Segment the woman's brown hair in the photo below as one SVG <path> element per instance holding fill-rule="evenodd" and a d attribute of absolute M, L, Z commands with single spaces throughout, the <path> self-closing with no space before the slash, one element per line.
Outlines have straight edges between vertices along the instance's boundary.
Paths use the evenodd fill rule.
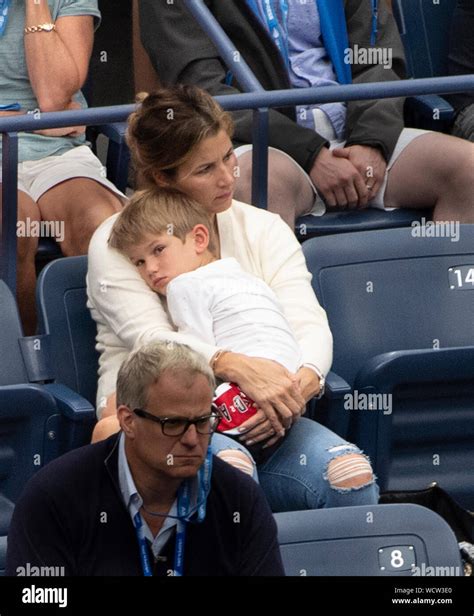
<path fill-rule="evenodd" d="M 135 169 L 139 176 L 140 189 L 156 185 L 156 172 L 162 173 L 172 182 L 180 165 L 188 158 L 194 149 L 202 140 L 216 135 L 220 130 L 225 130 L 231 138 L 234 130 L 231 116 L 221 108 L 207 92 L 195 86 L 189 85 L 177 85 L 169 87 L 162 87 L 150 94 L 139 95 L 136 100 L 141 103 L 137 111 L 131 114 L 128 121 L 127 142 L 130 148 Z"/>

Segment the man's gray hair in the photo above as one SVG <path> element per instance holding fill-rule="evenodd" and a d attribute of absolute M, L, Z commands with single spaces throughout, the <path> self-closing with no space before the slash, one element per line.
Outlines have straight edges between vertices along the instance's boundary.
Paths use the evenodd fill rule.
<path fill-rule="evenodd" d="M 117 396 L 117 406 L 126 405 L 131 409 L 140 408 L 146 408 L 148 401 L 149 387 L 156 383 L 163 374 L 169 371 L 188 382 L 200 374 L 206 377 L 213 392 L 216 385 L 214 374 L 203 356 L 186 345 L 169 342 L 157 342 L 145 345 L 132 352 L 122 364 L 118 373 L 116 390 Z M 187 387 L 187 382 L 182 384 Z"/>

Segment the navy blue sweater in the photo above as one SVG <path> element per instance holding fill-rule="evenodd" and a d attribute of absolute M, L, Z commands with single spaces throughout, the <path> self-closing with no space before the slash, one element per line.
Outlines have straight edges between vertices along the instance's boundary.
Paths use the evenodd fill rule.
<path fill-rule="evenodd" d="M 115 435 L 105 441 L 74 450 L 50 463 L 33 477 L 27 485 L 15 509 L 8 538 L 6 575 L 17 575 L 17 567 L 64 567 L 65 575 L 105 576 L 110 575 L 143 575 L 134 526 L 121 496 L 118 479 L 118 439 Z M 219 459 L 214 457 L 211 488 L 207 503 L 206 519 L 200 524 L 188 524 L 184 564 L 184 575 L 284 575 L 277 542 L 276 525 L 264 495 L 252 479 Z M 168 560 L 155 563 L 154 575 L 163 575 L 174 566 L 174 535 L 165 546 L 163 554 Z"/>

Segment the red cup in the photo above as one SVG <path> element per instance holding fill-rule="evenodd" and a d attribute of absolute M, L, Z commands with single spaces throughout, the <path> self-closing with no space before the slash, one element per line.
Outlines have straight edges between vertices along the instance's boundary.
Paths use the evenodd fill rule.
<path fill-rule="evenodd" d="M 257 411 L 254 401 L 244 394 L 235 383 L 223 383 L 216 388 L 215 395 L 213 402 L 222 417 L 222 418 L 216 430 L 222 433 L 234 435 L 239 433 L 237 428 L 248 419 L 254 415 Z"/>

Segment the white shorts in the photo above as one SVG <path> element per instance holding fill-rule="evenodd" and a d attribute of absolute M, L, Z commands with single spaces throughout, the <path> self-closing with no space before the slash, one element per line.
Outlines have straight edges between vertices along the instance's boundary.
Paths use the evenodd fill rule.
<path fill-rule="evenodd" d="M 404 149 L 408 145 L 416 138 L 425 134 L 429 134 L 430 131 L 412 128 L 404 128 L 401 133 L 391 157 L 388 163 L 383 184 L 375 196 L 369 202 L 369 207 L 390 211 L 396 208 L 389 208 L 384 206 L 384 198 L 388 177 L 388 173 L 393 165 Z M 322 216 L 326 211 L 326 205 L 323 200 L 318 194 L 315 186 L 307 172 L 290 156 L 286 153 L 270 146 L 268 150 L 273 150 L 279 152 L 286 157 L 298 168 L 302 175 L 311 186 L 315 196 L 314 202 L 311 210 L 307 213 L 316 216 Z M 237 158 L 246 152 L 251 151 L 253 146 L 250 143 L 236 148 L 235 153 Z M 345 141 L 334 139 L 329 139 L 330 143 L 330 149 L 344 147 Z M 320 134 L 329 136 L 330 130 L 326 124 Z M 334 136 L 333 130 L 331 135 Z M 319 122 L 322 119 L 318 118 Z"/>
<path fill-rule="evenodd" d="M 106 177 L 106 170 L 99 159 L 95 156 L 89 147 L 85 145 L 81 145 L 72 149 L 61 155 L 47 157 L 33 161 L 26 161 L 18 164 L 18 190 L 27 193 L 36 203 L 43 194 L 56 185 L 64 181 L 80 177 L 92 179 L 116 194 L 121 198 L 126 198 Z M 0 184 L 1 182 L 1 166 L 0 168 Z"/>

